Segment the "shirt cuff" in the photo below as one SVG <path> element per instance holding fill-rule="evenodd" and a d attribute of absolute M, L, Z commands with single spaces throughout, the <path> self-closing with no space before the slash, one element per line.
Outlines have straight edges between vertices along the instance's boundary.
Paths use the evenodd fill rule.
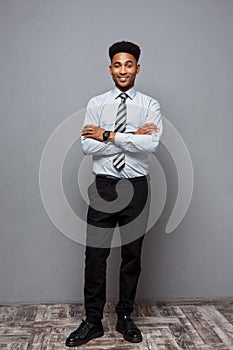
<path fill-rule="evenodd" d="M 116 132 L 114 140 L 114 144 L 118 147 L 121 147 L 122 145 L 123 144 L 128 141 L 126 140 L 131 137 L 131 134 L 127 134 Z"/>

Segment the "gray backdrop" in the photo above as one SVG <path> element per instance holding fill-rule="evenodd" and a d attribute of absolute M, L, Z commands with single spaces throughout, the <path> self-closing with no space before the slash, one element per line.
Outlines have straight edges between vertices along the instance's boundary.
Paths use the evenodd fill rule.
<path fill-rule="evenodd" d="M 163 114 L 176 128 L 182 136 L 190 152 L 194 169 L 194 192 L 188 212 L 182 222 L 172 234 L 165 234 L 164 229 L 176 196 L 177 175 L 171 158 L 164 147 L 159 148 L 158 158 L 163 167 L 168 183 L 168 193 L 165 208 L 157 224 L 146 237 L 143 250 L 143 268 L 138 291 L 138 298 L 151 299 L 219 297 L 232 296 L 233 286 L 232 272 L 233 224 L 232 206 L 233 202 L 232 127 L 233 93 L 233 47 L 232 43 L 233 27 L 233 0 L 173 0 L 117 1 L 51 0 L 47 1 L 21 0 L 0 0 L 0 39 L 1 47 L 0 62 L 1 72 L 0 105 L 1 125 L 0 129 L 1 185 L 0 302 L 53 302 L 82 301 L 84 254 L 84 247 L 66 237 L 52 224 L 42 204 L 38 183 L 40 158 L 46 142 L 56 126 L 73 113 L 85 107 L 90 97 L 108 90 L 113 86 L 109 75 L 107 49 L 115 41 L 126 39 L 140 44 L 142 48 L 141 64 L 142 68 L 137 81 L 137 89 L 160 100 Z M 77 192 L 77 173 L 81 154 L 78 142 L 71 149 L 64 165 L 63 183 L 67 198 L 75 211 L 86 211 Z M 114 248 L 109 260 L 108 275 L 108 299 L 116 298 L 118 289 L 117 274 L 120 258 L 120 248 Z"/>

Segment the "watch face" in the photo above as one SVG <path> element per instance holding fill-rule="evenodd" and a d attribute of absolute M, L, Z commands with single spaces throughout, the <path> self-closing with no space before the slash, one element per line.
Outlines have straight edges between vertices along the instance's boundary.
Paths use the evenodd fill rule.
<path fill-rule="evenodd" d="M 103 140 L 105 141 L 109 138 L 110 132 L 111 131 L 105 131 L 103 134 Z"/>

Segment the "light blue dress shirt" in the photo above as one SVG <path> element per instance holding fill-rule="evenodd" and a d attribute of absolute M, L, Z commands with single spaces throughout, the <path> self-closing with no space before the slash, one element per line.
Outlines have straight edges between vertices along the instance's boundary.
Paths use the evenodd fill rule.
<path fill-rule="evenodd" d="M 86 138 L 82 137 L 81 141 L 84 154 L 89 155 L 93 155 L 93 173 L 109 175 L 121 178 L 132 178 L 147 175 L 149 171 L 150 161 L 151 155 L 156 151 L 162 132 L 162 124 L 160 108 L 158 101 L 138 91 L 137 92 L 134 87 L 125 92 L 130 96 L 126 99 L 127 113 L 126 129 L 124 133 L 116 132 L 114 143 L 109 141 L 105 142 L 101 142 L 91 138 Z M 98 96 L 91 98 L 87 106 L 84 124 L 93 124 L 110 131 L 114 131 L 114 127 L 118 106 L 121 100 L 120 95 L 121 91 L 115 87 L 114 89 Z M 134 135 L 133 133 L 145 123 L 155 123 L 159 129 L 159 131 L 150 135 Z M 125 152 L 125 166 L 121 171 L 117 171 L 113 165 L 113 159 L 115 154 Z"/>

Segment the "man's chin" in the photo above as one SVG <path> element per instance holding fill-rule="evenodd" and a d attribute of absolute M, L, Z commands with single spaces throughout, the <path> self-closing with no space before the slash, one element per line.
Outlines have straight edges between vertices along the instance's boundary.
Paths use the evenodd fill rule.
<path fill-rule="evenodd" d="M 134 86 L 131 84 L 127 84 L 129 83 L 123 84 L 125 83 L 119 84 L 117 81 L 116 86 L 117 88 L 123 91 L 124 89 L 124 91 L 128 90 Z"/>

